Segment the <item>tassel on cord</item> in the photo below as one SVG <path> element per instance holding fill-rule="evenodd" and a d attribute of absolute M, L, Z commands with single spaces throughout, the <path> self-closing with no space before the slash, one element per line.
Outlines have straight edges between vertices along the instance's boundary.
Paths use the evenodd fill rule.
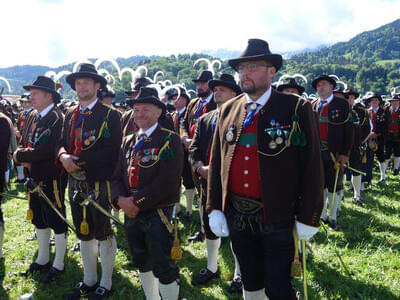
<path fill-rule="evenodd" d="M 83 219 L 80 225 L 80 230 L 81 234 L 86 235 L 90 234 L 89 233 L 89 225 L 86 220 L 86 206 L 83 206 Z"/>
<path fill-rule="evenodd" d="M 298 235 L 296 227 L 296 224 L 294 224 L 293 229 L 294 246 L 295 248 L 294 259 L 291 265 L 291 276 L 294 277 L 301 277 L 302 273 L 302 269 L 301 264 L 299 260 L 299 242 Z"/>
<path fill-rule="evenodd" d="M 182 249 L 180 246 L 178 236 L 178 224 L 176 218 L 174 220 L 174 237 L 173 246 L 171 249 L 171 258 L 174 260 L 178 260 L 182 259 L 183 250 Z"/>

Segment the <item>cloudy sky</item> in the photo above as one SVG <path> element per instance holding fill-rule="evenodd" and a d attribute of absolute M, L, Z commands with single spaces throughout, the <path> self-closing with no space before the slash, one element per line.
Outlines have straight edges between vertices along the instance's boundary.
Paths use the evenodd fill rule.
<path fill-rule="evenodd" d="M 54 67 L 88 57 L 116 58 L 137 55 L 164 55 L 199 52 L 204 49 L 218 49 L 243 50 L 247 43 L 248 38 L 261 38 L 268 41 L 273 52 L 289 51 L 315 47 L 322 44 L 330 44 L 340 41 L 345 41 L 364 31 L 374 29 L 382 25 L 393 21 L 400 17 L 400 0 L 321 0 L 309 1 L 287 0 L 246 0 L 242 1 L 208 0 L 195 1 L 175 0 L 147 0 L 143 1 L 103 0 L 3 0 L 1 8 L 2 12 L 0 20 L 2 42 L 0 60 L 0 67 L 28 64 L 40 64 Z"/>

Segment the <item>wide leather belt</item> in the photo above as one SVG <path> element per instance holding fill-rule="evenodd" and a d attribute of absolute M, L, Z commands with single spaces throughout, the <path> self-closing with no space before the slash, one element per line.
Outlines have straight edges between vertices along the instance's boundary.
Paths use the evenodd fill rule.
<path fill-rule="evenodd" d="M 229 192 L 228 197 L 232 204 L 235 210 L 243 214 L 254 214 L 263 209 L 263 203 L 261 199 L 248 198 L 248 197 L 241 196 L 231 192 Z"/>

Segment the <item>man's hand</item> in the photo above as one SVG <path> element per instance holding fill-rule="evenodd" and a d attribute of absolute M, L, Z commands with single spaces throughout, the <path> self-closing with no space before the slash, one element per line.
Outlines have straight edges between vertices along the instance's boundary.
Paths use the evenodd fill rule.
<path fill-rule="evenodd" d="M 126 197 L 120 196 L 119 195 L 117 204 L 124 212 L 129 218 L 135 218 L 138 214 L 140 210 L 138 206 L 134 203 L 134 198 L 132 197 Z"/>
<path fill-rule="evenodd" d="M 68 173 L 72 173 L 73 172 L 81 169 L 80 167 L 75 164 L 75 161 L 79 159 L 79 157 L 65 153 L 61 155 L 59 159 L 65 169 Z"/>
<path fill-rule="evenodd" d="M 208 180 L 208 174 L 209 166 L 202 166 L 197 169 L 197 173 L 203 178 L 206 180 Z"/>
<path fill-rule="evenodd" d="M 182 141 L 186 149 L 188 149 L 190 146 L 192 142 L 192 139 L 191 139 L 187 137 L 184 137 Z"/>
<path fill-rule="evenodd" d="M 340 165 L 340 167 L 343 167 L 345 163 L 347 163 L 349 161 L 349 157 L 345 155 L 339 155 L 338 159 L 337 160 L 337 161 Z"/>

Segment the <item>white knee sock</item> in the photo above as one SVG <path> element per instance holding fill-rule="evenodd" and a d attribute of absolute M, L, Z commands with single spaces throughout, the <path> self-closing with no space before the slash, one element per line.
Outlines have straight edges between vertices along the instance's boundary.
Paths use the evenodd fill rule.
<path fill-rule="evenodd" d="M 185 194 L 186 202 L 186 212 L 190 214 L 192 214 L 193 198 L 194 200 L 195 192 L 196 192 L 195 188 L 191 189 L 186 189 L 184 193 Z"/>
<path fill-rule="evenodd" d="M 87 241 L 80 241 L 80 249 L 82 260 L 84 274 L 84 278 L 83 282 L 88 286 L 92 286 L 97 283 L 97 268 L 98 246 L 98 241 L 95 239 Z"/>
<path fill-rule="evenodd" d="M 8 183 L 10 178 L 9 179 L 10 175 L 10 171 L 8 170 L 6 171 L 5 172 L 5 182 Z"/>
<path fill-rule="evenodd" d="M 354 198 L 359 199 L 361 195 L 361 175 L 352 175 L 351 179 L 354 189 Z"/>
<path fill-rule="evenodd" d="M 233 250 L 232 243 L 230 243 L 230 245 L 233 257 L 234 257 L 235 265 L 234 277 L 233 277 L 234 279 L 240 277 L 241 277 L 241 275 L 239 263 L 237 258 Z"/>
<path fill-rule="evenodd" d="M 49 261 L 49 257 L 50 251 L 49 247 L 50 235 L 50 228 L 40 229 L 36 228 L 36 232 L 38 243 L 38 255 L 35 262 L 41 265 L 46 265 Z"/>
<path fill-rule="evenodd" d="M 144 293 L 145 294 L 146 300 L 158 300 L 160 299 L 159 290 L 159 283 L 158 278 L 155 277 L 152 271 L 147 271 L 149 272 L 139 272 L 139 275 Z"/>
<path fill-rule="evenodd" d="M 341 199 L 340 192 L 337 192 L 335 196 L 334 202 L 332 202 L 332 197 L 330 200 L 329 211 L 330 209 L 330 219 L 336 221 L 337 219 L 337 210 L 340 204 Z M 329 194 L 333 195 L 330 193 L 329 193 Z"/>
<path fill-rule="evenodd" d="M 265 290 L 264 288 L 256 291 L 247 291 L 243 289 L 243 296 L 244 300 L 266 300 L 268 299 L 266 295 L 265 294 Z"/>
<path fill-rule="evenodd" d="M 393 167 L 395 171 L 396 170 L 399 169 L 400 165 L 400 157 L 396 157 L 395 155 L 394 159 L 394 163 Z"/>
<path fill-rule="evenodd" d="M 21 165 L 17 166 L 16 165 L 17 173 L 17 179 L 19 180 L 24 179 L 25 175 L 24 177 L 24 167 Z"/>
<path fill-rule="evenodd" d="M 218 261 L 218 251 L 221 243 L 221 239 L 219 238 L 215 240 L 207 239 L 206 238 L 207 257 L 208 257 L 207 264 L 207 269 L 214 273 L 217 272 L 218 268 L 217 259 Z"/>
<path fill-rule="evenodd" d="M 174 281 L 171 283 L 166 285 L 161 283 L 159 284 L 159 288 L 161 296 L 163 300 L 177 300 L 179 295 L 179 286 L 177 282 L 175 281 Z"/>
<path fill-rule="evenodd" d="M 102 275 L 100 283 L 100 287 L 101 286 L 111 291 L 112 281 L 112 276 L 116 253 L 117 247 L 116 240 L 114 236 L 110 236 L 107 240 L 100 241 L 100 252 L 102 271 Z"/>
<path fill-rule="evenodd" d="M 378 162 L 380 171 L 380 180 L 385 180 L 386 174 L 386 166 L 387 166 L 386 162 Z"/>
<path fill-rule="evenodd" d="M 325 188 L 323 191 L 323 209 L 321 215 L 321 219 L 322 219 L 326 220 L 327 216 L 327 210 L 328 198 L 327 200 L 328 194 L 328 190 Z"/>
<path fill-rule="evenodd" d="M 53 267 L 61 271 L 64 269 L 64 259 L 66 250 L 67 242 L 67 235 L 66 233 L 62 233 L 60 234 L 56 234 L 55 237 L 55 243 L 56 249 L 55 258 L 53 263 Z"/>

